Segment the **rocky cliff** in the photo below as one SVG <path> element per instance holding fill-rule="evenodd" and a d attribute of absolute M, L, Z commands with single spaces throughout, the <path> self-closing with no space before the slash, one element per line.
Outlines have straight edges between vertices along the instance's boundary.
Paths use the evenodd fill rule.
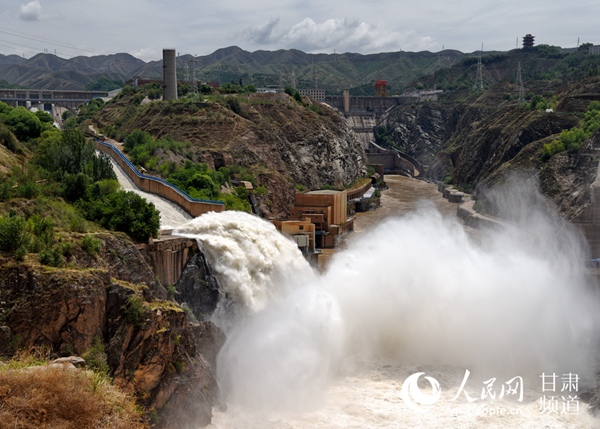
<path fill-rule="evenodd" d="M 280 94 L 246 94 L 213 97 L 213 101 L 201 103 L 156 101 L 135 107 L 133 97 L 122 97 L 107 104 L 94 119 L 97 128 L 122 139 L 135 129 L 144 130 L 156 138 L 171 137 L 179 141 L 192 143 L 183 151 L 157 151 L 158 165 L 167 161 L 182 165 L 186 159 L 196 162 L 205 162 L 212 168 L 240 166 L 250 169 L 261 185 L 267 188 L 268 194 L 258 200 L 266 217 L 281 217 L 286 215 L 293 202 L 296 184 L 308 189 L 318 189 L 326 185 L 342 188 L 365 172 L 365 154 L 359 141 L 342 116 L 331 108 L 304 98 L 301 103 L 284 93 Z"/>
<path fill-rule="evenodd" d="M 76 249 L 71 259 L 69 268 L 60 269 L 39 265 L 35 255 L 28 255 L 24 261 L 19 263 L 11 259 L 0 258 L 0 356 L 9 356 L 18 349 L 27 349 L 33 346 L 47 346 L 54 356 L 89 355 L 91 350 L 96 350 L 90 364 L 106 365 L 118 385 L 135 396 L 138 402 L 147 410 L 157 427 L 172 428 L 196 428 L 210 423 L 211 408 L 217 398 L 217 386 L 213 376 L 216 355 L 223 340 L 221 332 L 210 322 L 192 323 L 183 310 L 175 302 L 166 300 L 166 293 L 135 246 L 122 235 L 108 234 L 95 234 L 103 242 L 102 251 L 96 258 Z"/>
<path fill-rule="evenodd" d="M 542 150 L 545 144 L 555 139 L 561 131 L 569 129 L 579 124 L 584 111 L 591 100 L 600 99 L 600 81 L 596 78 L 591 78 L 560 89 L 554 96 L 559 100 L 553 112 L 531 109 L 530 104 L 518 105 L 512 98 L 513 89 L 510 85 L 502 83 L 483 93 L 466 93 L 461 97 L 454 92 L 442 97 L 441 102 L 412 106 L 403 106 L 388 114 L 385 125 L 406 152 L 429 162 L 428 177 L 434 180 L 448 181 L 469 192 L 490 188 L 515 172 L 535 176 L 539 182 L 541 191 L 552 199 L 562 214 L 571 219 L 577 216 L 589 202 L 589 188 L 596 175 L 597 160 L 592 148 L 593 140 L 588 141 L 579 151 L 563 152 L 547 160 L 542 159 Z"/>

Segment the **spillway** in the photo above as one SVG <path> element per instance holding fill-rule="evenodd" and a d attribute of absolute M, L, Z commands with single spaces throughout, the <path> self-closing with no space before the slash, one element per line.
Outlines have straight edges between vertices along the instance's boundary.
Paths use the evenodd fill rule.
<path fill-rule="evenodd" d="M 192 217 L 180 207 L 173 203 L 163 198 L 153 194 L 139 190 L 131 180 L 125 174 L 119 165 L 110 157 L 110 161 L 119 183 L 124 190 L 131 191 L 143 197 L 149 202 L 153 203 L 155 207 L 160 213 L 160 229 L 172 229 L 190 220 Z"/>
<path fill-rule="evenodd" d="M 513 230 L 482 232 L 474 241 L 460 223 L 426 203 L 417 203 L 407 212 L 392 213 L 348 240 L 345 248 L 335 254 L 324 274 L 315 273 L 291 241 L 283 239 L 270 223 L 244 213 L 207 213 L 176 229 L 174 233 L 196 238 L 210 262 L 224 292 L 214 319 L 228 335 L 218 358 L 217 376 L 228 411 L 215 411 L 212 428 L 473 428 L 581 428 L 600 427 L 578 395 L 595 383 L 599 330 L 597 285 L 586 274 L 578 235 L 534 206 L 521 207 L 531 225 Z"/>

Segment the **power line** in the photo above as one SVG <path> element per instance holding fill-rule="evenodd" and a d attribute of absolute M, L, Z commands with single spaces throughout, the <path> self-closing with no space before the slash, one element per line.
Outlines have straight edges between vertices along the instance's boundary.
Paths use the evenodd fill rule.
<path fill-rule="evenodd" d="M 11 36 L 30 40 L 43 43 L 47 45 L 54 45 L 73 50 L 98 54 L 111 54 L 109 52 L 94 49 L 90 49 L 78 47 L 74 45 L 52 39 L 38 37 L 38 36 L 18 31 L 2 26 L 0 26 L 0 32 Z M 10 43 L 18 44 L 14 42 L 7 42 Z"/>

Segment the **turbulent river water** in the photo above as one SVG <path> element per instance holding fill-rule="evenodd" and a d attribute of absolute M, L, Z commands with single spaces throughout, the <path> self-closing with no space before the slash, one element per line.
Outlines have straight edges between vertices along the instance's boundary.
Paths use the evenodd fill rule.
<path fill-rule="evenodd" d="M 516 198 L 511 210 L 520 211 L 520 228 L 471 234 L 455 219 L 456 206 L 445 202 L 432 184 L 399 177 L 385 177 L 391 188 L 383 193 L 382 208 L 357 217 L 356 231 L 332 257 L 323 273 L 313 272 L 292 241 L 283 238 L 270 223 L 240 212 L 208 213 L 179 227 L 174 233 L 197 238 L 225 292 L 214 320 L 227 334 L 227 341 L 219 355 L 217 376 L 227 410 L 215 411 L 211 428 L 580 428 L 600 427 L 577 395 L 594 384 L 599 333 L 598 302 L 594 281 L 588 277 L 583 263 L 585 252 L 578 235 L 549 212 L 537 208 L 530 198 Z"/>

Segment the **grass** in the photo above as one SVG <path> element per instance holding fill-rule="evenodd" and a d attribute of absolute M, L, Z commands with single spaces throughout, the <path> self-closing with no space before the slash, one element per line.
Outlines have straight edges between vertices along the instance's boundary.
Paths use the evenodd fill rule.
<path fill-rule="evenodd" d="M 69 370 L 45 366 L 40 366 L 41 362 L 38 356 L 23 355 L 0 366 L 0 428 L 38 429 L 43 428 L 78 429 L 143 429 L 149 427 L 141 421 L 141 411 L 130 397 L 115 387 L 106 375 L 87 370 Z"/>

